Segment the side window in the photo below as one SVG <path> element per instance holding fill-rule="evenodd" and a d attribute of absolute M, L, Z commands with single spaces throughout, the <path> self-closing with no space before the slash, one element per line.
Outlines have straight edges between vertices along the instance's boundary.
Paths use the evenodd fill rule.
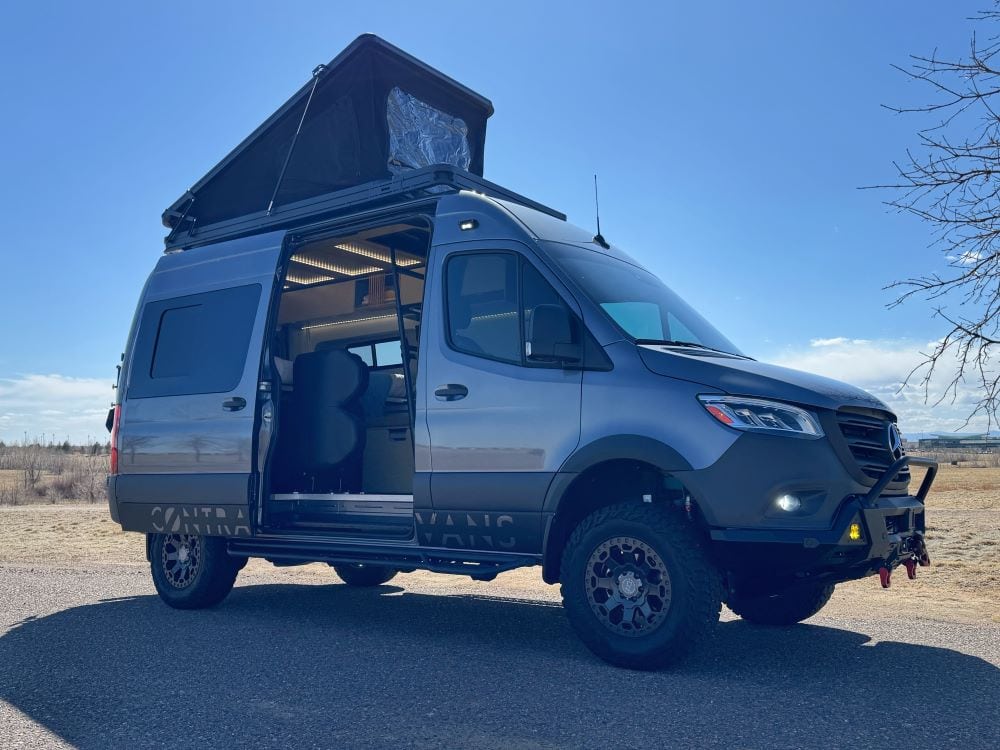
<path fill-rule="evenodd" d="M 446 270 L 448 333 L 452 347 L 466 353 L 520 365 L 535 367 L 558 367 L 558 365 L 526 361 L 524 356 L 525 346 L 534 310 L 540 305 L 557 305 L 568 309 L 560 295 L 530 263 L 511 253 L 478 253 L 452 256 L 448 261 Z M 582 325 L 574 313 L 568 310 L 573 324 L 573 338 L 577 343 L 582 338 Z"/>
<path fill-rule="evenodd" d="M 531 321 L 535 308 L 541 305 L 556 305 L 566 309 L 573 324 L 572 333 L 574 343 L 579 343 L 582 325 L 557 292 L 531 264 L 522 262 L 522 330 L 523 340 L 527 342 L 531 328 Z M 556 365 L 526 361 L 526 365 L 536 367 L 552 367 Z"/>
<path fill-rule="evenodd" d="M 134 398 L 228 392 L 237 386 L 242 378 L 251 333 L 259 302 L 261 287 L 256 284 L 148 303 L 144 310 L 138 334 L 128 396 Z"/>
<path fill-rule="evenodd" d="M 452 256 L 448 261 L 446 275 L 448 331 L 451 344 L 457 351 L 521 365 L 522 353 L 518 303 L 518 258 L 512 253 L 478 253 Z"/>
<path fill-rule="evenodd" d="M 150 377 L 156 379 L 189 376 L 196 368 L 195 348 L 190 346 L 191 339 L 198 334 L 199 326 L 204 316 L 204 305 L 194 305 L 166 310 L 161 314 L 157 339 L 151 366 Z"/>
<path fill-rule="evenodd" d="M 358 355 L 369 368 L 397 367 L 402 364 L 402 352 L 399 338 L 393 340 L 368 343 L 346 348 L 348 352 Z"/>
<path fill-rule="evenodd" d="M 372 367 L 374 364 L 373 351 L 371 344 L 365 344 L 347 348 L 348 352 L 359 356 L 368 367 Z"/>
<path fill-rule="evenodd" d="M 376 367 L 400 366 L 402 362 L 401 342 L 397 339 L 395 340 L 385 341 L 374 344 L 375 360 Z"/>

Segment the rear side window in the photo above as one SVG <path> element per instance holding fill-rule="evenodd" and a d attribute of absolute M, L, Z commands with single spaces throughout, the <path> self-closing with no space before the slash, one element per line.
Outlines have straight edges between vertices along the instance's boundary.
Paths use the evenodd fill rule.
<path fill-rule="evenodd" d="M 132 365 L 128 394 L 130 398 L 227 392 L 233 390 L 242 378 L 251 334 L 259 303 L 261 286 L 255 284 L 148 303 L 144 309 Z"/>
<path fill-rule="evenodd" d="M 394 367 L 402 364 L 401 348 L 399 339 L 370 343 L 349 347 L 347 351 L 360 357 L 369 368 L 375 368 Z"/>
<path fill-rule="evenodd" d="M 369 367 L 375 366 L 374 365 L 373 347 L 369 344 L 366 344 L 348 348 L 347 351 L 360 357 L 365 364 Z"/>

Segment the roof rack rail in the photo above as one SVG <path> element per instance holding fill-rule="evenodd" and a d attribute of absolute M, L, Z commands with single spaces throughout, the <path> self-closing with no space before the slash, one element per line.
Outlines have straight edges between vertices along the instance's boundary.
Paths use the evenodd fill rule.
<path fill-rule="evenodd" d="M 370 182 L 318 196 L 276 208 L 269 214 L 264 210 L 234 219 L 199 227 L 187 213 L 196 198 L 192 194 L 186 204 L 179 202 L 163 213 L 163 224 L 172 230 L 165 239 L 166 250 L 186 248 L 282 228 L 290 228 L 322 219 L 335 218 L 363 210 L 421 198 L 432 198 L 462 190 L 466 190 L 525 206 L 564 221 L 566 215 L 467 171 L 448 165 L 433 165 L 397 175 L 389 179 Z"/>

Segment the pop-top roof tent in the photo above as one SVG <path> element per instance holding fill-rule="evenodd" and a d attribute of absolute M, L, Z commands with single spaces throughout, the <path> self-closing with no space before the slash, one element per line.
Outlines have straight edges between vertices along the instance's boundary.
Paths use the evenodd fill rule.
<path fill-rule="evenodd" d="M 471 189 L 537 208 L 558 217 L 563 215 L 482 179 L 486 125 L 494 109 L 489 100 L 372 34 L 359 37 L 327 65 L 317 67 L 311 80 L 163 213 L 163 224 L 171 230 L 165 241 L 168 248 L 184 247 L 295 224 L 373 204 L 445 189 Z"/>

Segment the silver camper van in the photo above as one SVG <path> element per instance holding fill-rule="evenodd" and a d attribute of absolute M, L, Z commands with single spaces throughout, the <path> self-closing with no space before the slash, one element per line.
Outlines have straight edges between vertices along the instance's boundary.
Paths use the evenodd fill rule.
<path fill-rule="evenodd" d="M 348 585 L 375 586 L 416 568 L 486 580 L 513 568 L 539 565 L 544 582 L 560 584 L 569 621 L 587 646 L 609 662 L 633 668 L 660 668 L 686 653 L 711 631 L 723 602 L 743 618 L 784 626 L 818 613 L 840 581 L 878 574 L 888 587 L 894 568 L 926 565 L 924 502 L 937 467 L 911 493 L 909 465 L 930 463 L 905 456 L 894 416 L 880 400 L 850 385 L 754 361 L 627 253 L 566 222 L 564 215 L 482 178 L 485 125 L 493 106 L 485 99 L 378 38 L 364 35 L 315 75 L 286 104 L 164 213 L 168 244 L 142 292 L 126 346 L 112 416 L 111 515 L 126 530 L 144 533 L 155 589 L 174 608 L 209 607 L 223 600 L 249 557 L 284 565 L 325 561 Z"/>

